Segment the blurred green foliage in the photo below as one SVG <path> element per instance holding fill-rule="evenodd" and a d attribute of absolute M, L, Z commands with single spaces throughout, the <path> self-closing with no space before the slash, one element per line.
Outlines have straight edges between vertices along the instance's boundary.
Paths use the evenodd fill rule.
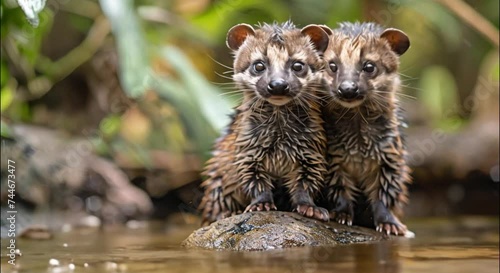
<path fill-rule="evenodd" d="M 446 116 L 447 110 L 452 108 L 459 104 L 457 88 L 455 80 L 449 70 L 441 66 L 430 66 L 422 74 L 420 80 L 420 96 L 421 101 L 426 107 L 428 115 L 435 124 L 431 125 L 445 129 L 451 129 L 447 125 L 452 124 L 456 124 L 455 122 L 459 121 L 459 118 L 456 113 L 451 113 L 453 116 Z"/>
<path fill-rule="evenodd" d="M 402 70 L 407 88 L 404 92 L 420 99 L 415 102 L 430 112 L 430 126 L 451 129 L 447 124 L 464 124 L 468 116 L 447 113 L 449 108 L 460 106 L 463 99 L 470 95 L 477 80 L 480 66 L 488 52 L 499 50 L 437 2 L 432 0 L 390 0 L 386 1 L 350 0 L 329 1 L 321 0 L 215 0 L 164 1 L 142 0 L 115 0 L 55 1 L 58 5 L 49 5 L 40 15 L 40 26 L 33 29 L 14 0 L 5 0 L 0 3 L 2 39 L 1 82 L 2 118 L 14 122 L 32 122 L 38 119 L 39 107 L 63 78 L 73 75 L 73 70 L 92 61 L 93 50 L 83 47 L 81 52 L 90 53 L 81 60 L 65 60 L 73 63 L 63 66 L 55 60 L 48 57 L 46 51 L 61 41 L 45 39 L 52 32 L 66 29 L 86 35 L 92 34 L 97 21 L 104 16 L 109 20 L 118 56 L 120 85 L 124 92 L 134 103 L 123 111 L 108 111 L 95 126 L 99 131 L 98 147 L 101 152 L 111 154 L 125 151 L 147 166 L 152 166 L 147 150 L 152 149 L 164 149 L 177 154 L 196 151 L 205 159 L 215 137 L 228 120 L 227 115 L 236 98 L 225 95 L 221 84 L 231 81 L 222 76 L 231 64 L 230 52 L 225 46 L 226 31 L 235 24 L 243 22 L 253 24 L 291 19 L 299 26 L 315 23 L 333 27 L 340 21 L 374 21 L 404 30 L 411 37 L 412 47 L 402 58 Z M 498 28 L 498 0 L 467 1 Z M 498 64 L 492 73 L 498 81 Z M 62 52 L 62 60 L 69 52 Z M 96 50 L 109 43 L 103 42 Z M 77 39 L 77 43 L 90 46 Z M 50 119 L 43 124 L 51 124 Z"/>

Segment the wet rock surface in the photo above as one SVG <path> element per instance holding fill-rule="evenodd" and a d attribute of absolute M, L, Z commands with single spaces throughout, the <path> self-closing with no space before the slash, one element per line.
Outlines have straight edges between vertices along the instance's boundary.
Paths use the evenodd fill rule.
<path fill-rule="evenodd" d="M 216 222 L 206 227 L 201 228 L 195 231 L 183 242 L 183 246 L 195 248 L 242 251 L 279 249 L 292 247 L 307 246 L 344 245 L 349 244 L 380 241 L 389 238 L 371 229 L 359 227 L 351 227 L 332 222 L 322 222 L 301 216 L 296 213 L 272 211 L 274 212 L 254 212 L 246 213 L 230 217 Z"/>

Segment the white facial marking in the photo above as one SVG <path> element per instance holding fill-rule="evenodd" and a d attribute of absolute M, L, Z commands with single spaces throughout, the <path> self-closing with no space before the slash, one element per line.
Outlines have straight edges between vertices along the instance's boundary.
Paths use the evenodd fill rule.
<path fill-rule="evenodd" d="M 267 55 L 271 68 L 273 71 L 273 73 L 278 74 L 285 69 L 285 65 L 289 57 L 288 51 L 275 45 L 269 45 L 267 51 Z"/>

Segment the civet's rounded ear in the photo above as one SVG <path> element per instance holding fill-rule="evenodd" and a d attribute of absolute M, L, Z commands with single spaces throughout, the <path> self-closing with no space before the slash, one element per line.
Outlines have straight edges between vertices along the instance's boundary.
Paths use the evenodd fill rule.
<path fill-rule="evenodd" d="M 332 29 L 325 25 L 319 25 L 329 36 L 333 34 L 333 33 Z"/>
<path fill-rule="evenodd" d="M 316 50 L 320 52 L 324 52 L 326 49 L 328 45 L 329 40 L 328 35 L 322 27 L 318 25 L 311 24 L 302 28 L 301 32 L 304 36 L 305 35 L 309 36 L 310 40 L 314 46 Z"/>
<path fill-rule="evenodd" d="M 227 34 L 226 43 L 229 48 L 233 50 L 238 50 L 239 48 L 243 43 L 249 35 L 255 35 L 255 32 L 251 25 L 245 24 L 239 24 L 234 26 L 229 30 Z"/>
<path fill-rule="evenodd" d="M 392 50 L 399 55 L 403 55 L 407 50 L 410 46 L 410 41 L 407 35 L 402 31 L 398 29 L 392 28 L 387 28 L 380 36 L 380 37 L 386 39 L 391 47 Z"/>

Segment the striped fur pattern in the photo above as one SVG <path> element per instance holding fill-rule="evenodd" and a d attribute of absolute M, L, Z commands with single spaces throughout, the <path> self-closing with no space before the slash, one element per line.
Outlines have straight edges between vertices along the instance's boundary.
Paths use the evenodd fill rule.
<path fill-rule="evenodd" d="M 234 145 L 237 134 L 237 128 L 241 119 L 241 110 L 236 110 L 231 122 L 224 133 L 217 139 L 212 153 L 212 157 L 207 161 L 205 169 L 202 175 L 209 178 L 200 184 L 204 191 L 204 195 L 199 206 L 203 216 L 203 226 L 210 223 L 243 211 L 244 205 L 248 202 L 241 193 L 237 183 L 227 185 L 223 185 L 224 181 L 233 181 L 237 179 L 232 162 L 235 162 L 235 154 Z"/>
<path fill-rule="evenodd" d="M 391 29 L 387 31 L 372 23 L 342 23 L 330 36 L 330 43 L 323 57 L 328 67 L 324 73 L 324 80 L 329 89 L 328 104 L 324 109 L 324 115 L 328 150 L 326 158 L 328 166 L 326 197 L 330 206 L 330 216 L 333 220 L 350 225 L 352 224 L 357 199 L 361 196 L 366 197 L 370 205 L 376 229 L 385 233 L 402 234 L 406 233 L 406 226 L 402 224 L 398 218 L 401 214 L 401 209 L 408 199 L 407 185 L 411 182 L 410 170 L 406 162 L 406 153 L 403 143 L 397 96 L 400 88 L 400 81 L 398 73 L 399 57 L 409 47 L 409 41 L 402 31 Z M 349 84 L 357 87 L 356 93 L 351 89 Z M 351 92 L 349 96 L 345 96 L 346 89 Z"/>
<path fill-rule="evenodd" d="M 229 30 L 227 44 L 235 53 L 233 78 L 237 87 L 243 94 L 243 101 L 237 108 L 237 112 L 229 129 L 216 143 L 213 156 L 207 163 L 205 174 L 207 178 L 202 184 L 206 192 L 200 206 L 204 224 L 244 211 L 276 210 L 272 194 L 279 187 L 285 187 L 290 197 L 290 206 L 300 214 L 324 220 L 329 220 L 328 210 L 315 206 L 314 201 L 324 186 L 326 137 L 321 116 L 320 98 L 321 74 L 323 63 L 319 55 L 328 43 L 328 36 L 321 27 L 312 25 L 298 30 L 290 21 L 282 24 L 265 24 L 255 30 L 249 25 L 238 25 Z M 270 88 L 278 81 L 278 89 Z"/>

